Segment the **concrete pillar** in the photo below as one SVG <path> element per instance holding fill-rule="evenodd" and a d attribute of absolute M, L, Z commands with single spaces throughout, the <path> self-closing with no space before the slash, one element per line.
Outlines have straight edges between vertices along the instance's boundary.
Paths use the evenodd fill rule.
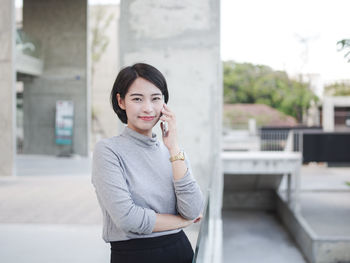
<path fill-rule="evenodd" d="M 16 148 L 15 143 L 15 67 L 14 69 L 15 55 L 14 51 L 15 49 L 14 35 L 15 31 L 14 6 L 14 1 L 10 0 L 0 0 L 0 80 L 0 158 L 0 176 L 14 175 L 14 160 Z"/>
<path fill-rule="evenodd" d="M 211 187 L 210 204 L 210 225 L 216 227 L 221 217 L 222 183 L 221 160 L 220 155 L 221 151 L 222 81 L 222 73 L 220 57 L 220 0 L 208 0 L 194 1 L 188 0 L 182 1 L 170 0 L 166 1 L 148 0 L 121 0 L 120 34 L 120 66 L 127 66 L 137 62 L 144 62 L 155 66 L 164 74 L 168 82 L 169 94 L 169 107 L 176 113 L 178 135 L 180 143 L 188 154 L 190 158 L 194 174 L 204 193 Z M 210 262 L 219 261 L 219 255 Z M 216 241 L 215 245 L 220 244 L 220 240 Z M 156 128 L 159 135 L 160 129 Z"/>
<path fill-rule="evenodd" d="M 117 34 L 118 30 L 120 7 L 119 5 L 102 5 L 90 6 L 90 15 L 89 22 L 91 30 L 99 26 L 100 30 L 108 39 L 108 44 L 104 52 L 101 56 L 99 61 L 91 61 L 93 69 L 91 72 L 92 108 L 94 118 L 92 121 L 92 126 L 91 145 L 93 149 L 96 142 L 103 137 L 111 137 L 117 134 L 118 119 L 109 102 L 110 96 L 110 92 L 119 68 L 118 51 L 119 51 L 118 36 Z M 110 17 L 111 15 L 113 17 L 110 23 L 106 28 L 105 23 Z M 98 20 L 100 13 L 104 14 L 104 17 Z M 93 37 L 92 36 L 90 40 L 91 42 Z M 97 47 L 96 50 L 100 51 Z"/>
<path fill-rule="evenodd" d="M 323 108 L 322 112 L 323 126 L 323 130 L 329 132 L 335 131 L 334 130 L 334 103 L 332 97 L 324 97 Z"/>
<path fill-rule="evenodd" d="M 324 131 L 328 131 L 330 132 L 335 131 L 335 108 L 338 107 L 350 107 L 350 96 L 335 96 L 333 97 L 326 97 L 324 98 L 323 107 L 323 127 Z"/>
<path fill-rule="evenodd" d="M 23 0 L 23 30 L 30 36 L 40 41 L 42 57 L 44 64 L 44 72 L 40 77 L 24 80 L 24 100 L 23 105 L 24 117 L 23 121 L 24 137 L 23 153 L 28 154 L 41 154 L 58 155 L 63 149 L 55 144 L 55 108 L 57 100 L 73 100 L 74 107 L 73 153 L 87 156 L 89 149 L 90 113 L 89 99 L 90 99 L 88 67 L 87 23 L 87 0 L 65 0 L 57 1 L 53 0 Z"/>
<path fill-rule="evenodd" d="M 120 63 L 121 67 L 130 65 L 137 62 L 145 62 L 155 66 L 164 74 L 168 82 L 169 94 L 169 106 L 177 114 L 179 140 L 191 158 L 191 162 L 197 178 L 205 190 L 209 184 L 209 178 L 216 173 L 216 162 L 219 157 L 221 134 L 221 102 L 222 94 L 221 73 L 219 49 L 219 1 L 213 0 L 191 1 L 168 1 L 144 0 L 135 0 L 131 1 L 121 1 L 120 36 Z"/>

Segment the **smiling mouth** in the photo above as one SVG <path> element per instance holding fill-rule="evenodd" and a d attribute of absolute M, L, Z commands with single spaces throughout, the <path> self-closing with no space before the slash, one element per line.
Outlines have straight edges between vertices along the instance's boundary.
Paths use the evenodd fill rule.
<path fill-rule="evenodd" d="M 149 116 L 145 117 L 138 117 L 141 119 L 145 121 L 150 121 L 154 119 L 156 117 L 152 116 Z"/>

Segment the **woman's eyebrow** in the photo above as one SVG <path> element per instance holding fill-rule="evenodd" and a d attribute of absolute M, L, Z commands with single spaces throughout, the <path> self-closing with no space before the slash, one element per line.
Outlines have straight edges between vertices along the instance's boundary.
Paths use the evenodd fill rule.
<path fill-rule="evenodd" d="M 133 93 L 134 94 L 130 94 L 130 96 L 145 96 L 143 94 Z M 160 96 L 163 94 L 159 93 L 153 93 L 155 94 L 151 94 L 151 96 Z"/>

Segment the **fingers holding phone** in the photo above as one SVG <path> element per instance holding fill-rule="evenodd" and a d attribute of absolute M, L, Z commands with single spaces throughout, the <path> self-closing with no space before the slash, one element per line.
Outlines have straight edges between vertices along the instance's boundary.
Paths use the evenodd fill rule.
<path fill-rule="evenodd" d="M 162 113 L 160 118 L 161 122 L 160 124 L 162 131 L 163 136 L 163 140 L 166 146 L 169 148 L 177 144 L 176 131 L 176 120 L 175 115 L 165 103 L 164 102 L 161 112 Z"/>
<path fill-rule="evenodd" d="M 170 111 L 169 107 L 164 103 L 161 112 L 161 117 L 160 117 L 162 128 L 164 128 L 164 132 L 165 130 L 167 131 L 170 129 L 175 128 L 175 117 L 174 113 Z M 163 129 L 162 130 L 163 132 Z"/>
<path fill-rule="evenodd" d="M 161 126 L 162 134 L 164 137 L 168 136 L 169 130 L 169 122 L 171 122 L 171 118 L 168 114 L 170 113 L 163 108 L 165 107 L 164 105 L 162 109 L 161 111 L 161 115 L 160 120 L 161 120 L 160 124 Z M 167 104 L 163 104 L 165 105 Z"/>

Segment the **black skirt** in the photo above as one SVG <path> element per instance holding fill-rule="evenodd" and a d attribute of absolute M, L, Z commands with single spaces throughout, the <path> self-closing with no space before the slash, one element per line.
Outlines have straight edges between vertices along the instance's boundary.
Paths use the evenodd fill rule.
<path fill-rule="evenodd" d="M 191 263 L 194 255 L 191 244 L 182 229 L 180 232 L 173 234 L 150 238 L 146 238 L 134 239 L 123 241 L 110 242 L 111 246 L 111 263 L 145 263 L 149 262 L 154 263 Z"/>

